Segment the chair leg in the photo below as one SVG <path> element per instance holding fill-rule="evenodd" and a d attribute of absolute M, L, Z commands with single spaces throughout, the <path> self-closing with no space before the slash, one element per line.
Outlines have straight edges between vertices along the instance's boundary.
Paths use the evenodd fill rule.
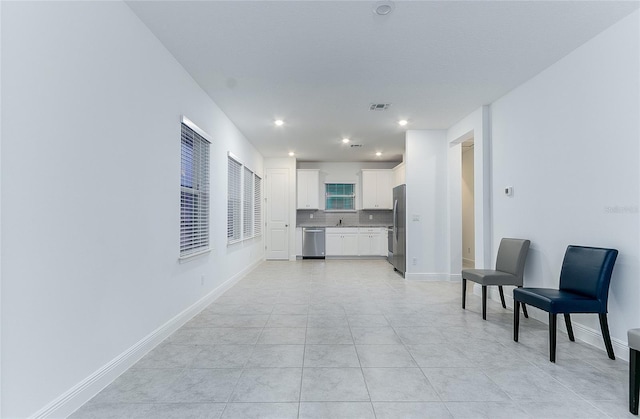
<path fill-rule="evenodd" d="M 466 279 L 464 278 L 462 278 L 462 308 L 465 309 L 466 297 Z"/>
<path fill-rule="evenodd" d="M 575 340 L 574 336 L 571 322 L 570 315 L 569 313 L 564 313 L 564 317 L 568 335 L 570 340 L 570 341 L 574 342 Z"/>
<path fill-rule="evenodd" d="M 501 286 L 499 286 L 499 292 L 501 300 L 502 305 L 506 310 L 506 305 L 504 295 L 503 287 Z"/>
<path fill-rule="evenodd" d="M 529 318 L 528 313 L 526 308 L 526 304 L 522 303 L 522 307 L 523 313 L 525 318 Z M 518 286 L 518 288 L 522 288 L 522 286 Z"/>
<path fill-rule="evenodd" d="M 555 363 L 556 357 L 556 326 L 557 314 L 553 313 L 549 313 L 549 333 L 550 355 L 550 362 Z"/>
<path fill-rule="evenodd" d="M 638 414 L 640 387 L 640 352 L 631 348 L 630 347 L 629 370 L 629 412 L 637 416 Z"/>
<path fill-rule="evenodd" d="M 608 355 L 610 359 L 615 360 L 615 357 L 610 337 L 606 313 L 599 313 L 599 317 L 601 328 L 602 333 L 605 345 Z"/>
<path fill-rule="evenodd" d="M 482 314 L 483 320 L 486 320 L 486 312 L 487 294 L 487 286 L 483 285 L 482 286 Z"/>
<path fill-rule="evenodd" d="M 519 308 L 520 302 L 516 300 L 514 300 L 514 333 L 513 338 L 515 342 L 518 342 L 519 326 Z"/>

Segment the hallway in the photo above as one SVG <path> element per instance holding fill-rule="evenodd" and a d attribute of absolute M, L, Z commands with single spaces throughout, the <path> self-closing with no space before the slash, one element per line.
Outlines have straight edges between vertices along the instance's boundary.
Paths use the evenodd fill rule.
<path fill-rule="evenodd" d="M 571 418 L 631 417 L 627 410 L 627 362 L 609 360 L 605 353 L 580 342 L 570 343 L 565 334 L 558 334 L 557 365 L 548 361 L 547 326 L 533 319 L 521 319 L 520 343 L 512 342 L 513 313 L 490 301 L 486 322 L 481 319 L 479 298 L 469 294 L 466 311 L 460 308 L 460 283 L 447 282 L 408 282 L 397 275 L 385 260 L 329 260 L 325 261 L 264 262 L 70 417 L 75 418 L 412 418 Z"/>

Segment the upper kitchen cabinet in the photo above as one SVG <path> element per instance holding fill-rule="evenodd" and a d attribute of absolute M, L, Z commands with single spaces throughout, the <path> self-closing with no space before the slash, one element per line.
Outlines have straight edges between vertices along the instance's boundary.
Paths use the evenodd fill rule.
<path fill-rule="evenodd" d="M 320 198 L 319 200 L 320 193 L 319 170 L 311 170 L 301 169 L 297 171 L 297 209 L 320 209 Z"/>
<path fill-rule="evenodd" d="M 362 169 L 362 209 L 388 210 L 392 209 L 392 194 L 393 174 L 392 170 L 378 170 Z"/>
<path fill-rule="evenodd" d="M 393 187 L 407 183 L 406 182 L 405 167 L 405 163 L 403 162 L 398 165 L 392 169 L 393 177 L 393 183 L 392 185 Z"/>

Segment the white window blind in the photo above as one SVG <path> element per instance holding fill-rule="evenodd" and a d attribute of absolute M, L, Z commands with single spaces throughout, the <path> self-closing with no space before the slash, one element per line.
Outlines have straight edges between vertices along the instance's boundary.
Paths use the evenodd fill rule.
<path fill-rule="evenodd" d="M 262 234 L 262 179 L 250 169 L 239 161 L 233 154 L 229 153 L 228 162 L 228 203 L 227 234 L 229 244 L 259 236 Z"/>
<path fill-rule="evenodd" d="M 242 164 L 230 157 L 229 155 L 228 160 L 228 230 L 227 232 L 228 242 L 233 242 L 241 240 L 241 184 Z"/>
<path fill-rule="evenodd" d="M 257 175 L 255 175 L 254 180 L 254 235 L 259 237 L 262 233 L 262 207 L 261 203 L 262 199 L 262 179 Z"/>
<path fill-rule="evenodd" d="M 254 226 L 253 221 L 253 207 L 254 203 L 253 188 L 254 187 L 253 172 L 246 167 L 244 167 L 243 198 L 243 238 L 249 238 L 253 237 L 253 230 Z"/>
<path fill-rule="evenodd" d="M 325 186 L 325 210 L 331 211 L 332 210 L 355 210 L 355 184 L 351 183 L 347 184 L 339 183 L 327 183 Z"/>
<path fill-rule="evenodd" d="M 180 256 L 183 257 L 209 249 L 209 163 L 209 141 L 183 122 L 181 126 L 181 211 L 180 234 Z"/>

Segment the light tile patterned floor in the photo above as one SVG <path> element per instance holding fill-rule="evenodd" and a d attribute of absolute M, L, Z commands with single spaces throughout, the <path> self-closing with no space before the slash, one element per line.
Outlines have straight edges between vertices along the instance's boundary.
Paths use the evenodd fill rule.
<path fill-rule="evenodd" d="M 75 413 L 72 418 L 452 418 L 579 418 L 632 417 L 627 410 L 627 362 L 609 360 L 605 353 L 580 342 L 572 343 L 560 333 L 556 365 L 548 361 L 547 327 L 535 320 L 521 318 L 520 343 L 512 342 L 512 312 L 490 302 L 487 322 L 481 319 L 479 297 L 469 294 L 466 311 L 460 308 L 460 283 L 404 281 L 384 260 L 331 260 L 323 261 L 265 262 Z"/>

